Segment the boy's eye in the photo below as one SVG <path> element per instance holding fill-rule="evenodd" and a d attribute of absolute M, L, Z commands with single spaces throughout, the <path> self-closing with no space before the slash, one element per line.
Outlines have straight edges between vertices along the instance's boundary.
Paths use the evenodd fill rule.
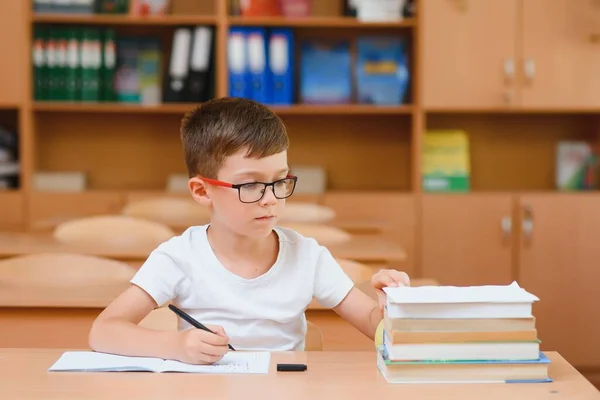
<path fill-rule="evenodd" d="M 251 190 L 256 188 L 260 185 L 259 184 L 250 182 L 252 183 L 246 183 L 242 185 L 244 185 L 243 188 L 247 190 Z"/>

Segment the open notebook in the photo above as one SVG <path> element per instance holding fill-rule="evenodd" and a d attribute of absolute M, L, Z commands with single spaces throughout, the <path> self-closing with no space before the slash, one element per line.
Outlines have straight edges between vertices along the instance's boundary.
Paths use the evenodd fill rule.
<path fill-rule="evenodd" d="M 159 358 L 141 357 L 130 357 L 90 351 L 72 351 L 63 353 L 59 359 L 50 367 L 48 371 L 75 372 L 115 372 L 128 371 L 151 372 L 178 372 L 220 374 L 265 374 L 269 372 L 270 352 L 245 352 L 241 351 L 229 352 L 217 363 L 209 365 L 193 365 L 171 360 L 164 360 Z"/>

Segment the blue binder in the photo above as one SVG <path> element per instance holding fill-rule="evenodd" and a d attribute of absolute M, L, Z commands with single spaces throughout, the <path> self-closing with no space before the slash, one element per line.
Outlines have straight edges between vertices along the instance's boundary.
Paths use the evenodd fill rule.
<path fill-rule="evenodd" d="M 255 28 L 253 27 L 246 30 L 246 44 L 248 65 L 248 69 L 250 77 L 250 98 L 255 101 L 262 103 L 270 103 L 271 97 L 271 92 L 270 75 L 268 65 L 268 38 L 266 29 L 262 28 Z"/>
<path fill-rule="evenodd" d="M 294 52 L 294 41 L 293 30 L 286 28 L 280 28 L 276 29 L 272 29 L 269 41 L 269 49 L 268 53 L 269 59 L 269 67 L 272 78 L 272 104 L 277 105 L 291 105 L 294 100 L 294 82 L 293 80 L 294 60 L 293 56 Z"/>
<path fill-rule="evenodd" d="M 229 32 L 228 43 L 228 65 L 229 87 L 229 96 L 234 97 L 250 98 L 250 93 L 249 80 L 247 47 L 245 29 L 236 27 L 231 27 Z"/>

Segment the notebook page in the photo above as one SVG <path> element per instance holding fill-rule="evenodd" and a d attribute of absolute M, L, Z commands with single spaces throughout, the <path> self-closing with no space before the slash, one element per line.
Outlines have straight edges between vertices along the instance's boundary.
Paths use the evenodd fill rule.
<path fill-rule="evenodd" d="M 230 351 L 217 363 L 209 365 L 192 365 L 173 360 L 166 360 L 161 367 L 161 372 L 181 372 L 223 374 L 264 374 L 268 373 L 270 364 L 270 352 L 256 352 Z"/>
<path fill-rule="evenodd" d="M 509 285 L 499 286 L 492 285 L 459 287 L 453 286 L 433 286 L 411 287 L 387 287 L 383 289 L 387 293 L 389 303 L 478 303 L 485 302 L 508 303 L 530 303 L 539 300 L 537 297 L 523 289 L 515 282 Z"/>
<path fill-rule="evenodd" d="M 159 370 L 163 360 L 159 358 L 139 357 L 130 357 L 90 351 L 73 351 L 63 353 L 59 359 L 50 367 L 49 371 L 82 371 L 91 372 L 144 371 L 155 372 Z"/>

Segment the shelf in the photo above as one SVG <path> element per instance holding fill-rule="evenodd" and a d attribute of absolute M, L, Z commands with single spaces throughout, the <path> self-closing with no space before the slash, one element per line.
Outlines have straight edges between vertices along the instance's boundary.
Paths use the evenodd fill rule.
<path fill-rule="evenodd" d="M 32 16 L 32 22 L 37 23 L 70 24 L 105 25 L 133 25 L 152 26 L 161 25 L 165 26 L 188 25 L 205 25 L 203 24 L 213 25 L 217 23 L 218 19 L 216 16 L 192 15 L 172 15 L 158 16 L 138 17 L 127 15 L 103 15 L 99 14 L 83 15 L 57 14 L 40 14 Z"/>
<path fill-rule="evenodd" d="M 553 108 L 515 107 L 467 108 L 439 107 L 435 107 L 433 108 L 425 108 L 424 111 L 430 114 L 600 114 L 600 107 L 582 108 Z"/>
<path fill-rule="evenodd" d="M 230 17 L 228 20 L 230 25 L 241 26 L 256 26 L 279 27 L 300 27 L 349 28 L 408 28 L 415 26 L 414 19 L 408 19 L 392 22 L 363 22 L 351 17 L 317 17 L 295 18 L 259 17 Z"/>
<path fill-rule="evenodd" d="M 193 109 L 197 105 L 194 103 L 183 103 L 163 104 L 150 106 L 122 103 L 80 103 L 58 102 L 36 102 L 33 109 L 38 112 L 68 112 L 115 113 L 146 113 L 169 114 L 183 114 Z M 409 105 L 387 106 L 366 105 L 358 104 L 345 104 L 343 105 L 308 105 L 274 106 L 270 107 L 278 114 L 283 115 L 379 115 L 411 114 L 414 108 Z"/>
<path fill-rule="evenodd" d="M 81 112 L 92 113 L 133 113 L 180 114 L 185 113 L 193 109 L 197 105 L 194 103 L 181 103 L 150 105 L 146 105 L 123 103 L 86 103 L 56 102 L 35 102 L 33 107 L 34 111 L 41 112 L 66 112 L 77 113 Z"/>

